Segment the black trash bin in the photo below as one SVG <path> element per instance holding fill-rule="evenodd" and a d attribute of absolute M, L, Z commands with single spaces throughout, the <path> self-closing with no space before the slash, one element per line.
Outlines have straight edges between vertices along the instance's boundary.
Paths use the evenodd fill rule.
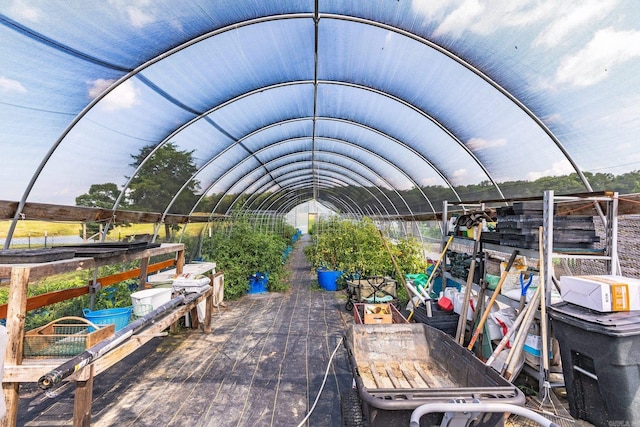
<path fill-rule="evenodd" d="M 590 422 L 597 426 L 609 427 L 613 425 L 628 427 L 640 425 L 640 311 L 609 313 L 601 313 L 569 303 L 564 302 L 550 306 L 549 312 L 555 335 L 559 342 L 565 382 L 571 415 Z"/>

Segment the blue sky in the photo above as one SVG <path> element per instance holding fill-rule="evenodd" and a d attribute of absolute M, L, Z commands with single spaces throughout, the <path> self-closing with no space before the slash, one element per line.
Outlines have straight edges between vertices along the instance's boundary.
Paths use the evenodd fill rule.
<path fill-rule="evenodd" d="M 319 25 L 318 96 L 316 136 L 333 139 L 336 163 L 346 167 L 345 154 L 367 165 L 378 174 L 377 183 L 405 189 L 415 185 L 465 185 L 493 179 L 498 182 L 570 173 L 573 167 L 552 140 L 518 106 L 473 72 L 422 42 L 425 38 L 453 53 L 510 92 L 543 121 L 582 170 L 617 174 L 640 169 L 640 4 L 630 0 L 509 1 L 451 0 L 399 2 L 345 2 L 320 0 L 321 12 L 343 14 L 346 20 L 323 16 Z M 314 29 L 310 16 L 232 27 L 153 64 L 100 98 L 129 69 L 134 69 L 172 46 L 211 30 L 266 14 L 312 11 L 314 1 L 280 2 L 188 2 L 177 12 L 170 1 L 9 1 L 0 4 L 0 13 L 66 49 L 53 48 L 0 24 L 0 141 L 1 200 L 19 200 L 37 168 L 63 132 L 91 101 L 100 99 L 63 138 L 35 183 L 29 201 L 70 204 L 92 184 L 110 182 L 123 186 L 135 170 L 128 164 L 142 146 L 168 141 L 193 152 L 201 171 L 197 177 L 203 189 L 223 191 L 271 161 L 304 145 L 277 142 L 311 135 L 313 129 Z M 399 26 L 402 31 L 355 21 L 352 17 Z M 243 146 L 255 150 L 266 144 L 271 147 L 251 157 Z M 345 138 L 363 149 L 334 142 Z M 222 175 L 237 163 L 235 175 Z M 392 162 L 382 162 L 373 153 Z"/>

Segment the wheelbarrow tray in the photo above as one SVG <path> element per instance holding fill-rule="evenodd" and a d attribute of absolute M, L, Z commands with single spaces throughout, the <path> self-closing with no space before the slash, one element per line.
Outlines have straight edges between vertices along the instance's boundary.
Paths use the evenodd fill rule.
<path fill-rule="evenodd" d="M 469 351 L 443 332 L 428 325 L 408 323 L 404 324 L 353 324 L 346 331 L 344 340 L 358 393 L 361 402 L 366 426 L 409 426 L 411 412 L 420 405 L 427 403 L 444 403 L 460 399 L 470 402 L 474 400 L 484 403 L 492 402 L 524 405 L 525 397 L 520 390 L 478 359 Z M 503 414 L 487 414 L 481 416 L 481 423 L 477 426 L 503 426 Z M 421 418 L 421 426 L 439 425 L 444 414 L 431 414 Z"/>

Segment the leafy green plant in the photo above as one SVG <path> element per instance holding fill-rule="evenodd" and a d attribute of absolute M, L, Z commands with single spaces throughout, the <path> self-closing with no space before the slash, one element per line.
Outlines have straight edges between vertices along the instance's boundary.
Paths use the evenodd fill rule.
<path fill-rule="evenodd" d="M 204 259 L 215 262 L 218 270 L 224 271 L 225 277 L 225 298 L 232 299 L 240 297 L 249 290 L 249 276 L 257 272 L 267 272 L 269 277 L 268 287 L 269 291 L 283 291 L 289 288 L 286 282 L 286 270 L 283 264 L 283 253 L 286 247 L 290 242 L 291 236 L 285 238 L 282 233 L 276 233 L 262 230 L 251 224 L 244 218 L 239 217 L 217 224 L 210 238 L 205 238 L 202 247 L 202 255 Z"/>
<path fill-rule="evenodd" d="M 382 237 L 372 221 L 366 217 L 360 221 L 347 220 L 333 217 L 327 220 L 319 220 L 315 227 L 311 245 L 305 248 L 305 255 L 314 268 L 322 267 L 332 270 L 339 270 L 349 273 L 358 273 L 364 275 L 383 275 L 390 274 L 392 269 L 390 258 L 384 248 Z"/>

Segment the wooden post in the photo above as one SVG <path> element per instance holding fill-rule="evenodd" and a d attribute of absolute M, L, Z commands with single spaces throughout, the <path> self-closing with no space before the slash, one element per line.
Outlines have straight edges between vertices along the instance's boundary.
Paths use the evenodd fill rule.
<path fill-rule="evenodd" d="M 88 379 L 76 381 L 76 386 L 74 400 L 74 406 L 73 427 L 89 427 L 91 422 L 92 394 L 94 371 L 94 365 L 92 364 L 85 369 L 89 369 L 89 374 Z"/>
<path fill-rule="evenodd" d="M 182 274 L 185 263 L 184 248 L 183 250 L 177 251 L 176 268 L 176 274 L 178 275 Z"/>
<path fill-rule="evenodd" d="M 194 329 L 198 329 L 199 327 L 199 320 L 197 310 L 197 304 L 195 304 L 191 309 L 189 315 L 191 319 L 191 328 Z"/>
<path fill-rule="evenodd" d="M 139 279 L 138 290 L 142 290 L 145 289 L 146 279 L 148 274 L 149 258 L 150 257 L 146 257 L 141 259 L 140 264 L 140 270 Z"/>
<path fill-rule="evenodd" d="M 210 333 L 212 329 L 211 326 L 212 314 L 214 299 L 214 294 L 216 290 L 214 283 L 214 278 L 213 274 L 209 274 L 210 284 L 212 288 L 211 294 L 206 298 L 205 309 L 205 315 L 204 319 L 203 332 Z"/>
<path fill-rule="evenodd" d="M 23 356 L 23 342 L 27 296 L 27 290 L 30 272 L 30 268 L 26 267 L 14 267 L 11 271 L 10 288 L 6 323 L 8 335 L 8 340 L 5 358 L 5 365 L 21 365 Z M 6 409 L 6 415 L 1 421 L 1 426 L 6 427 L 15 426 L 17 422 L 19 395 L 19 387 L 20 383 L 3 383 L 2 385 L 5 397 Z"/>

